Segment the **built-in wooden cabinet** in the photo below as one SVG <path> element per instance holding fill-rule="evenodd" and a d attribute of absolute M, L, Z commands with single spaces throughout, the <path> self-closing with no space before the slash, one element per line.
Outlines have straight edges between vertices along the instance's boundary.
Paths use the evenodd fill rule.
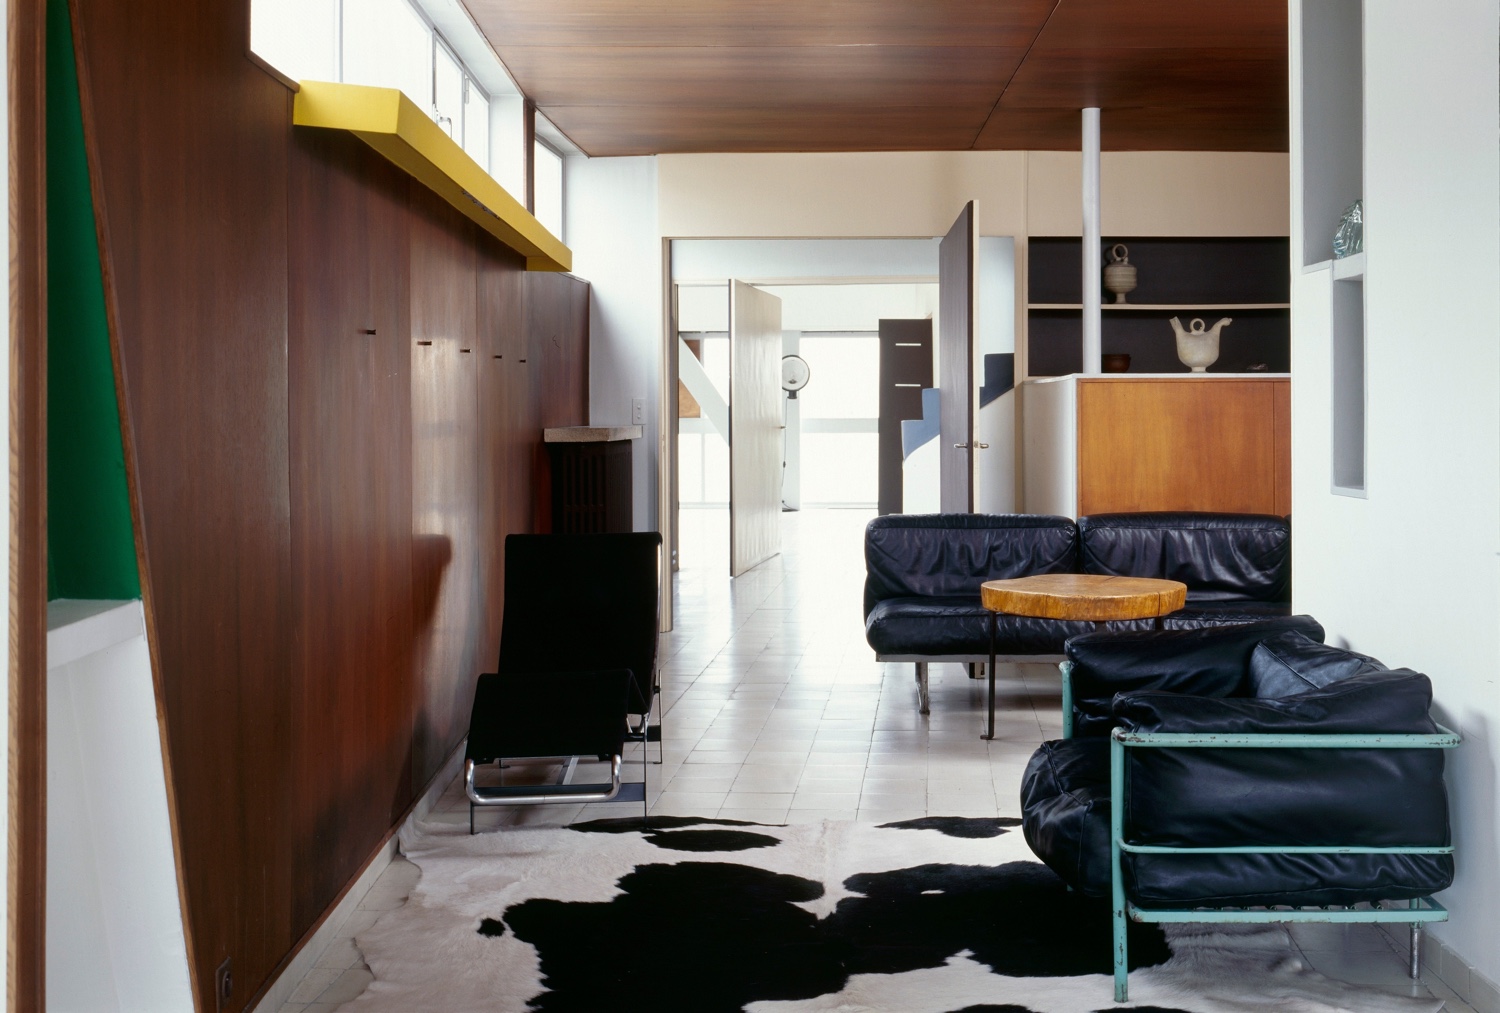
<path fill-rule="evenodd" d="M 1028 381 L 1021 390 L 1025 429 L 1025 511 L 1078 517 L 1097 513 L 1173 510 L 1240 512 L 1286 515 L 1290 512 L 1290 382 L 1287 376 L 1197 374 L 1186 376 L 1073 376 Z"/>
<path fill-rule="evenodd" d="M 1189 369 L 1178 360 L 1171 317 L 1179 317 L 1185 327 L 1198 316 L 1210 327 L 1223 316 L 1234 321 L 1222 331 L 1219 360 L 1208 370 L 1218 374 L 1261 370 L 1282 374 L 1290 369 L 1289 241 L 1282 237 L 1207 238 L 1115 237 L 1103 239 L 1103 264 L 1111 263 L 1110 250 L 1120 243 L 1127 247 L 1131 265 L 1137 267 L 1137 286 L 1121 304 L 1106 290 L 1103 295 L 1102 352 L 1130 354 L 1130 373 L 1186 373 Z M 1078 237 L 1033 237 L 1028 242 L 1027 376 L 1059 376 L 1081 371 L 1082 302 L 1081 241 Z"/>

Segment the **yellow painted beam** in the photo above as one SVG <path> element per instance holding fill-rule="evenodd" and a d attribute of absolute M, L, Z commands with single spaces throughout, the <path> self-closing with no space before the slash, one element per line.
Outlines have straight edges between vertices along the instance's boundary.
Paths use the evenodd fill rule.
<path fill-rule="evenodd" d="M 573 254 L 410 99 L 396 89 L 317 81 L 302 81 L 294 102 L 294 124 L 299 126 L 348 130 L 526 258 L 528 270 L 571 271 Z"/>

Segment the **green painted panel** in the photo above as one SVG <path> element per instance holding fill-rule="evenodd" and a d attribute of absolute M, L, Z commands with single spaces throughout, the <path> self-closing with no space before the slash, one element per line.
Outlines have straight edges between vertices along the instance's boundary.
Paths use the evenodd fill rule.
<path fill-rule="evenodd" d="M 47 50 L 48 410 L 48 534 L 49 598 L 135 599 L 140 593 L 100 261 L 86 155 L 69 10 L 66 0 L 48 0 Z"/>

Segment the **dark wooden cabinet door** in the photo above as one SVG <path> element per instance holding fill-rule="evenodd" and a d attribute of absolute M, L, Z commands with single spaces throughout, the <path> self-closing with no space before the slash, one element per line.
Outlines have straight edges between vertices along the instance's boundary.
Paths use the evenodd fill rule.
<path fill-rule="evenodd" d="M 977 277 L 977 240 L 974 201 L 968 203 L 940 244 L 939 260 L 940 352 L 940 464 L 941 510 L 945 513 L 965 513 L 973 511 L 973 462 L 975 422 L 973 375 L 974 329 L 976 319 Z"/>

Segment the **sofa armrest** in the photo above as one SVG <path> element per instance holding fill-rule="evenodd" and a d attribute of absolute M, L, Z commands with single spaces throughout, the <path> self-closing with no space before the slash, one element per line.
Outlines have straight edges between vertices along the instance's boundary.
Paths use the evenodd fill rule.
<path fill-rule="evenodd" d="M 1103 631 L 1071 637 L 1064 647 L 1071 668 L 1072 721 L 1074 735 L 1104 735 L 1115 722 L 1111 704 L 1117 693 L 1145 690 L 1160 690 L 1202 698 L 1223 698 L 1242 692 L 1251 654 L 1261 639 L 1293 629 L 1321 643 L 1324 629 L 1310 616 L 1295 616 L 1242 625 L 1183 630 L 1132 632 Z"/>

